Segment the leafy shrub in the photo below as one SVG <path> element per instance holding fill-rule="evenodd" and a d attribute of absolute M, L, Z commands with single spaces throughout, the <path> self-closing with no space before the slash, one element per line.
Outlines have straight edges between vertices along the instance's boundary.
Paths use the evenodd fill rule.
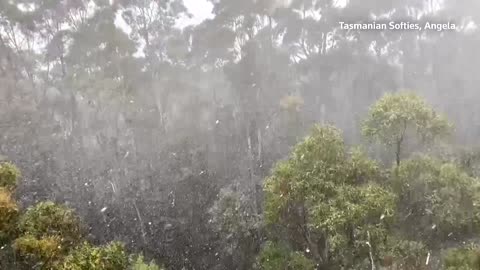
<path fill-rule="evenodd" d="M 87 243 L 85 243 L 78 248 L 71 254 L 67 256 L 63 264 L 59 269 L 61 270 L 124 270 L 128 269 L 129 261 L 123 244 L 115 242 L 101 247 L 95 247 Z M 154 268 L 145 268 L 149 270 L 157 270 Z"/>
<path fill-rule="evenodd" d="M 19 178 L 20 174 L 19 170 L 13 165 L 10 163 L 0 163 L 0 187 L 7 188 L 5 189 L 11 190 L 15 189 L 15 188 L 17 184 L 17 179 Z"/>
<path fill-rule="evenodd" d="M 20 264 L 33 269 L 36 267 L 40 266 L 44 269 L 50 269 L 54 267 L 62 257 L 63 253 L 61 245 L 61 241 L 60 237 L 56 236 L 48 236 L 38 240 L 35 236 L 27 235 L 19 238 L 14 241 L 13 247 L 16 253 L 20 256 L 21 260 L 19 260 Z"/>
<path fill-rule="evenodd" d="M 82 232 L 80 220 L 75 214 L 73 210 L 64 206 L 58 205 L 52 202 L 43 202 L 29 208 L 21 217 L 18 226 L 19 230 L 24 234 L 33 236 L 39 238 L 46 236 L 59 236 L 62 240 L 62 246 L 68 248 L 74 246 L 82 240 Z"/>
<path fill-rule="evenodd" d="M 10 239 L 14 236 L 16 226 L 16 222 L 19 214 L 19 211 L 15 202 L 12 198 L 12 194 L 7 190 L 3 188 L 0 188 L 0 245 L 2 246 Z"/>

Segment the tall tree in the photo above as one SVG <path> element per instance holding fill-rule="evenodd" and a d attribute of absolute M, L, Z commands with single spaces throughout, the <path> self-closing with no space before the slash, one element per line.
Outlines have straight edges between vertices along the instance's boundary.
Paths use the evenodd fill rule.
<path fill-rule="evenodd" d="M 438 138 L 445 136 L 450 132 L 451 126 L 443 116 L 439 115 L 422 99 L 418 96 L 412 93 L 397 93 L 395 94 L 387 94 L 372 106 L 368 117 L 364 124 L 363 129 L 364 135 L 381 143 L 389 147 L 394 147 L 396 164 L 400 165 L 402 155 L 402 151 L 408 137 L 414 135 L 418 135 L 423 143 L 432 143 Z"/>

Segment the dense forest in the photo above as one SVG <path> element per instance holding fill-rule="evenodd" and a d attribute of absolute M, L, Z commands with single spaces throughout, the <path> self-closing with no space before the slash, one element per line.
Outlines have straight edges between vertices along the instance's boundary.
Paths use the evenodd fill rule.
<path fill-rule="evenodd" d="M 0 269 L 107 270 L 210 269 L 214 270 L 413 269 L 480 269 L 480 143 L 480 79 L 477 65 L 480 61 L 480 1 L 469 0 L 209 0 L 202 4 L 212 8 L 211 17 L 197 24 L 184 24 L 196 12 L 181 0 L 0 0 Z M 378 21 L 454 23 L 456 30 L 374 30 L 342 29 L 341 23 Z"/>

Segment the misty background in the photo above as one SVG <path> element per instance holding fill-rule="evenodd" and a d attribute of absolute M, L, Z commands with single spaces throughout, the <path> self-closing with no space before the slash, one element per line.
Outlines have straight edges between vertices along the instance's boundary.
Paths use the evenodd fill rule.
<path fill-rule="evenodd" d="M 252 251 L 239 251 L 232 235 L 226 237 L 215 224 L 219 198 L 232 193 L 245 203 L 245 211 L 259 214 L 262 210 L 262 183 L 276 161 L 286 158 L 291 149 L 315 123 L 330 123 L 342 130 L 349 145 L 363 142 L 359 126 L 373 103 L 385 93 L 407 89 L 418 93 L 453 122 L 457 128 L 451 143 L 476 148 L 480 134 L 480 79 L 478 65 L 480 61 L 480 1 L 443 0 L 351 0 L 343 1 L 313 0 L 214 0 L 208 1 L 154 0 L 0 0 L 0 155 L 20 166 L 23 177 L 18 191 L 23 207 L 45 200 L 64 203 L 76 210 L 89 226 L 90 238 L 99 243 L 115 240 L 125 241 L 130 249 L 144 251 L 150 257 L 164 259 L 174 269 L 249 269 L 243 256 L 258 251 L 258 244 L 245 245 Z M 338 22 L 372 21 L 376 18 L 403 21 L 456 22 L 456 31 L 343 31 Z M 388 155 L 374 147 L 373 155 L 389 163 Z"/>

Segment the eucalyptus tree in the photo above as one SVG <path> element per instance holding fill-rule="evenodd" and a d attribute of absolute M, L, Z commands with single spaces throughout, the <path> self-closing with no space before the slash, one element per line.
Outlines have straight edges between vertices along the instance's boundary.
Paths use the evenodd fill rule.
<path fill-rule="evenodd" d="M 41 46 L 42 51 L 46 58 L 41 61 L 45 61 L 47 82 L 51 84 L 56 82 L 57 83 L 63 78 L 67 76 L 68 70 L 67 64 L 65 58 L 68 52 L 68 46 L 72 40 L 72 34 L 85 24 L 91 13 L 89 6 L 90 1 L 83 0 L 79 1 L 49 1 L 45 0 L 37 1 L 32 1 L 26 0 L 21 3 L 29 9 L 25 13 L 32 18 L 32 31 L 35 31 L 35 37 Z"/>
<path fill-rule="evenodd" d="M 451 131 L 451 126 L 443 116 L 438 114 L 420 97 L 412 93 L 401 93 L 387 94 L 371 107 L 369 115 L 365 121 L 363 127 L 363 134 L 367 137 L 383 144 L 388 147 L 393 147 L 395 155 L 396 164 L 400 165 L 402 154 L 402 150 L 410 136 L 418 136 L 422 143 L 432 144 L 439 138 L 447 136 Z"/>
<path fill-rule="evenodd" d="M 289 7 L 278 12 L 274 18 L 278 23 L 275 27 L 281 38 L 280 46 L 289 53 L 291 60 L 295 65 L 295 88 L 303 97 L 305 101 L 304 111 L 307 122 L 333 122 L 345 130 L 349 141 L 356 137 L 358 119 L 351 116 L 364 113 L 364 104 L 373 101 L 383 90 L 397 87 L 394 80 L 395 70 L 388 62 L 385 57 L 374 57 L 370 50 L 380 34 L 370 32 L 352 31 L 345 31 L 340 28 L 339 22 L 356 20 L 363 15 L 369 16 L 371 14 L 362 14 L 361 9 L 354 7 L 359 4 L 352 0 L 342 5 L 339 1 L 299 1 L 291 1 Z"/>
<path fill-rule="evenodd" d="M 34 34 L 35 28 L 34 17 L 31 11 L 27 12 L 20 8 L 20 3 L 14 3 L 10 1 L 2 1 L 0 15 L 0 59 L 0 103 L 2 118 L 0 122 L 0 131 L 4 136 L 0 147 L 7 155 L 18 158 L 19 165 L 27 164 L 38 157 L 36 150 L 42 146 L 40 140 L 45 138 L 43 132 L 38 132 L 38 139 L 31 139 L 29 144 L 19 144 L 20 141 L 25 140 L 34 132 L 40 131 L 42 126 L 45 122 L 44 111 L 39 109 L 42 98 L 43 88 L 41 83 L 40 68 L 42 59 L 34 49 L 38 40 Z"/>
<path fill-rule="evenodd" d="M 10 75 L 12 79 L 11 83 L 15 83 L 11 87 L 19 87 L 23 88 L 28 87 L 30 91 L 33 87 L 35 74 L 37 66 L 37 59 L 35 55 L 32 51 L 35 45 L 35 38 L 33 34 L 34 28 L 34 22 L 32 14 L 28 14 L 22 11 L 19 6 L 9 1 L 2 1 L 0 4 L 1 9 L 0 14 L 0 48 L 6 60 L 4 64 L 8 65 L 8 69 L 2 69 L 2 75 Z"/>
<path fill-rule="evenodd" d="M 395 212 L 396 196 L 376 183 L 380 178 L 378 166 L 358 151 L 347 152 L 339 131 L 331 126 L 316 126 L 305 140 L 297 145 L 288 160 L 278 163 L 265 183 L 265 217 L 267 225 L 273 230 L 269 236 L 280 247 L 284 245 L 292 252 L 297 252 L 313 261 L 314 265 L 327 269 L 338 269 L 342 266 L 349 268 L 359 269 L 365 263 L 373 268 L 377 265 L 388 236 L 388 226 L 391 222 Z M 267 247 L 261 257 L 271 252 Z M 270 264 L 269 260 L 263 259 L 266 265 Z"/>
<path fill-rule="evenodd" d="M 128 0 L 122 0 L 117 2 L 121 8 L 119 11 L 122 17 L 131 29 L 130 32 L 130 37 L 134 40 L 138 42 L 142 41 L 143 45 L 142 51 L 153 66 L 149 67 L 152 69 L 157 65 L 166 60 L 167 55 L 168 41 L 177 33 L 175 27 L 177 20 L 184 15 L 188 15 L 187 11 L 182 1 L 176 0 L 160 1 Z"/>
<path fill-rule="evenodd" d="M 164 133 L 168 124 L 167 113 L 168 109 L 167 107 L 170 100 L 170 94 L 175 90 L 164 84 L 172 79 L 168 77 L 173 77 L 178 70 L 172 67 L 172 63 L 177 63 L 182 62 L 187 50 L 187 42 L 181 40 L 182 36 L 180 32 L 176 27 L 177 21 L 188 13 L 182 1 L 178 0 L 158 1 L 130 0 L 122 0 L 118 2 L 119 7 L 118 12 L 129 28 L 129 37 L 138 44 L 138 55 L 145 58 L 143 62 L 147 80 L 141 87 L 147 89 L 152 94 L 159 121 L 158 124 Z M 175 55 L 174 50 L 176 50 L 179 55 Z M 183 52 L 179 53 L 183 48 Z"/>

